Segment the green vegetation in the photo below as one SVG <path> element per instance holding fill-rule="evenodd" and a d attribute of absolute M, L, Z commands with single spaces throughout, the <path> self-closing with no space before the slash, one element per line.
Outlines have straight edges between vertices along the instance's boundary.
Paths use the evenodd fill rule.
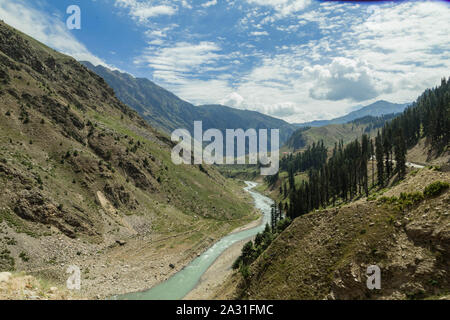
<path fill-rule="evenodd" d="M 244 270 L 249 270 L 245 267 L 247 267 L 256 260 L 259 256 L 272 242 L 274 238 L 274 235 L 269 225 L 267 224 L 265 229 L 262 233 L 258 233 L 255 238 L 255 242 L 251 241 L 247 242 L 242 249 L 242 254 L 236 260 L 233 264 L 233 269 L 240 269 L 241 273 Z"/>
<path fill-rule="evenodd" d="M 450 184 L 446 182 L 438 181 L 435 182 L 427 186 L 424 191 L 424 195 L 427 197 L 434 197 L 440 195 L 442 192 L 450 187 Z"/>
<path fill-rule="evenodd" d="M 268 223 L 263 232 L 257 234 L 254 241 L 250 241 L 246 243 L 242 249 L 241 255 L 237 258 L 233 264 L 232 268 L 236 270 L 237 268 L 245 279 L 250 276 L 249 266 L 267 249 L 276 237 L 280 234 L 291 224 L 291 220 L 288 217 L 277 222 L 275 226 L 271 228 Z"/>
<path fill-rule="evenodd" d="M 394 208 L 401 211 L 411 208 L 421 202 L 426 198 L 434 197 L 439 195 L 445 190 L 449 188 L 450 184 L 440 181 L 436 181 L 425 188 L 424 192 L 401 193 L 399 198 L 395 196 L 389 197 L 383 196 L 378 199 L 378 202 L 391 205 Z"/>
<path fill-rule="evenodd" d="M 28 262 L 30 258 L 29 258 L 28 254 L 24 251 L 22 251 L 19 255 L 19 257 L 23 260 L 21 261 Z"/>
<path fill-rule="evenodd" d="M 15 267 L 15 261 L 13 257 L 11 256 L 11 252 L 7 249 L 0 249 L 0 270 L 5 271 L 14 271 Z"/>
<path fill-rule="evenodd" d="M 413 192 L 411 193 L 402 193 L 401 192 L 400 197 L 386 197 L 384 196 L 378 199 L 378 203 L 383 203 L 391 205 L 396 209 L 402 211 L 405 209 L 409 209 L 418 204 L 424 200 L 424 196 L 422 192 Z"/>

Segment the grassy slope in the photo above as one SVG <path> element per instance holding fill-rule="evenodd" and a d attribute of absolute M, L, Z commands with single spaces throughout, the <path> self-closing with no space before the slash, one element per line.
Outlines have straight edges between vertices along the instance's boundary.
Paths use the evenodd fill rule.
<path fill-rule="evenodd" d="M 311 145 L 313 142 L 317 142 L 323 139 L 325 147 L 331 151 L 336 143 L 339 143 L 340 139 L 346 144 L 356 139 L 360 139 L 365 130 L 367 126 L 365 125 L 358 125 L 349 123 L 351 124 L 333 124 L 321 127 L 313 127 L 302 132 L 301 134 L 305 142 L 305 146 Z M 286 145 L 281 149 L 282 152 L 295 151 L 291 148 L 289 148 L 289 143 L 294 143 L 288 141 Z M 376 133 L 376 130 L 374 130 L 368 134 L 372 135 Z M 298 139 L 298 137 L 294 137 L 291 139 Z"/>
<path fill-rule="evenodd" d="M 282 233 L 251 267 L 251 278 L 247 282 L 236 273 L 215 297 L 227 298 L 236 297 L 252 299 L 366 299 L 392 298 L 396 299 L 438 297 L 448 294 L 449 282 L 449 249 L 450 219 L 449 212 L 450 190 L 435 198 L 423 200 L 420 204 L 401 210 L 396 209 L 394 205 L 363 199 L 345 206 L 318 211 L 296 219 L 289 228 Z M 440 172 L 427 169 L 413 170 L 404 181 L 390 189 L 379 192 L 376 196 L 399 196 L 401 192 L 423 191 L 424 187 L 434 181 L 450 181 L 450 172 Z M 373 264 L 379 265 L 382 271 L 382 288 L 379 292 L 366 289 L 366 267 Z"/>
<path fill-rule="evenodd" d="M 208 237 L 216 238 L 253 219 L 251 205 L 242 195 L 241 186 L 223 178 L 213 167 L 175 166 L 170 159 L 171 143 L 145 123 L 135 112 L 117 100 L 112 90 L 101 79 L 71 58 L 58 53 L 1 22 L 0 27 L 0 65 L 1 71 L 0 102 L 0 224 L 4 237 L 0 237 L 0 249 L 8 251 L 1 269 L 23 269 L 46 266 L 46 256 L 39 256 L 38 252 L 27 252 L 28 248 L 9 240 L 19 233 L 26 235 L 27 241 L 64 234 L 72 238 L 79 238 L 88 243 L 112 244 L 117 239 L 123 239 L 145 234 L 161 237 L 190 233 L 182 242 L 183 248 L 200 244 Z M 102 206 L 97 193 L 102 192 L 111 206 Z M 22 251 L 30 256 L 28 262 L 18 257 Z M 13 230 L 7 239 L 6 230 Z"/>

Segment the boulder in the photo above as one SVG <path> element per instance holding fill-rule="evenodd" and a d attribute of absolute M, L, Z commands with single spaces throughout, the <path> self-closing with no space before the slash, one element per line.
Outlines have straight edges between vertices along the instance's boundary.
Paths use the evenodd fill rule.
<path fill-rule="evenodd" d="M 12 276 L 13 275 L 9 272 L 1 272 L 0 275 L 0 283 L 6 282 L 10 282 L 9 281 Z"/>

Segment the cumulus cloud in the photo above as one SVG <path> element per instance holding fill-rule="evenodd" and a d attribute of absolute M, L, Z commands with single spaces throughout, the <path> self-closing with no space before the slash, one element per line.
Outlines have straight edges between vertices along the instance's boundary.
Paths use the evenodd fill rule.
<path fill-rule="evenodd" d="M 71 56 L 78 60 L 89 61 L 96 65 L 103 65 L 113 69 L 115 68 L 108 65 L 101 59 L 93 54 L 81 43 L 73 36 L 67 28 L 64 22 L 54 15 L 50 15 L 33 8 L 21 0 L 2 0 L 0 3 L 0 17 L 8 24 L 38 40 L 55 49 L 56 50 Z"/>
<path fill-rule="evenodd" d="M 225 97 L 219 100 L 219 104 L 230 106 L 235 108 L 244 109 L 248 106 L 245 105 L 245 100 L 240 94 L 236 92 L 233 92 L 231 93 Z"/>
<path fill-rule="evenodd" d="M 340 57 L 341 58 L 334 58 L 332 62 L 328 65 L 317 65 L 313 67 L 308 67 L 303 71 L 317 80 L 314 85 L 310 90 L 310 96 L 315 99 L 337 100 L 348 99 L 355 101 L 362 101 L 369 100 L 376 97 L 382 93 L 391 92 L 392 88 L 388 80 L 382 79 L 378 79 L 366 61 L 358 61 Z"/>

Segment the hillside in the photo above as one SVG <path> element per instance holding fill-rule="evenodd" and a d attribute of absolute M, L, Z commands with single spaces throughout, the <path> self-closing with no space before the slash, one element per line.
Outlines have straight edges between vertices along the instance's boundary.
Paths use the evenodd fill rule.
<path fill-rule="evenodd" d="M 263 186 L 276 202 L 272 209 L 271 225 L 245 245 L 234 267 L 239 270 L 216 294 L 220 297 L 259 299 L 425 299 L 448 298 L 449 292 L 450 219 L 449 215 L 450 203 L 449 129 L 450 83 L 446 78 L 441 78 L 441 85 L 424 91 L 413 104 L 402 113 L 384 124 L 375 139 L 370 139 L 367 133 L 347 144 L 342 141 L 334 148 L 328 158 L 326 149 L 322 143 L 314 144 L 302 152 L 284 158 L 279 167 L 283 169 L 278 176 L 266 178 Z M 381 288 L 370 290 L 366 284 L 368 266 L 377 265 L 381 270 Z M 425 160 L 422 165 L 415 164 L 416 159 Z M 433 166 L 423 167 L 432 161 Z"/>
<path fill-rule="evenodd" d="M 341 140 L 346 144 L 358 138 L 365 133 L 373 136 L 382 125 L 385 122 L 391 120 L 397 114 L 381 117 L 367 117 L 356 119 L 349 123 L 343 124 L 330 124 L 318 127 L 306 127 L 296 130 L 287 141 L 282 151 L 295 151 L 303 149 L 309 145 L 323 141 L 326 148 L 330 150 Z"/>
<path fill-rule="evenodd" d="M 194 121 L 203 121 L 203 127 L 205 131 L 211 128 L 219 129 L 224 132 L 225 129 L 236 129 L 241 128 L 246 130 L 251 128 L 260 129 L 280 129 L 280 144 L 283 144 L 290 136 L 296 128 L 292 125 L 282 120 L 265 115 L 258 112 L 236 109 L 219 105 L 209 105 L 197 107 L 189 103 L 182 100 L 170 92 L 158 86 L 149 80 L 144 78 L 136 78 L 128 74 L 110 70 L 102 66 L 95 66 L 88 62 L 81 62 L 87 67 L 105 79 L 105 80 L 115 91 L 120 100 L 133 108 L 153 126 L 169 134 L 174 130 L 180 128 L 185 128 L 192 132 Z"/>
<path fill-rule="evenodd" d="M 235 228 L 255 219 L 250 204 L 242 193 L 241 186 L 222 177 L 212 166 L 174 166 L 170 158 L 171 141 L 148 125 L 137 113 L 117 99 L 113 91 L 104 80 L 71 58 L 55 51 L 1 22 L 0 27 L 0 187 L 0 271 L 13 270 L 25 271 L 63 283 L 67 278 L 65 271 L 68 265 L 79 265 L 83 278 L 82 293 L 91 296 L 103 296 L 148 288 L 173 274 L 217 239 Z"/>
<path fill-rule="evenodd" d="M 259 257 L 250 267 L 248 279 L 244 279 L 239 273 L 234 274 L 219 291 L 215 293 L 214 298 L 275 299 L 416 299 L 448 297 L 450 285 L 449 281 L 450 229 L 450 192 L 448 188 L 440 194 L 418 198 L 413 203 L 402 200 L 401 194 L 412 194 L 424 191 L 425 186 L 437 181 L 450 182 L 450 172 L 425 169 L 411 171 L 405 180 L 395 186 L 372 195 L 369 199 L 363 198 L 355 202 L 339 207 L 322 209 L 297 218 Z M 366 286 L 366 270 L 368 266 L 376 264 L 381 268 L 381 290 L 368 290 Z"/>
<path fill-rule="evenodd" d="M 377 117 L 389 114 L 400 113 L 404 111 L 409 104 L 410 103 L 402 104 L 393 103 L 383 100 L 379 100 L 367 106 L 360 108 L 357 110 L 353 111 L 346 115 L 336 118 L 329 120 L 318 120 L 310 122 L 298 124 L 294 124 L 298 127 L 318 127 L 325 126 L 333 124 L 344 124 L 363 117 L 370 116 Z"/>

